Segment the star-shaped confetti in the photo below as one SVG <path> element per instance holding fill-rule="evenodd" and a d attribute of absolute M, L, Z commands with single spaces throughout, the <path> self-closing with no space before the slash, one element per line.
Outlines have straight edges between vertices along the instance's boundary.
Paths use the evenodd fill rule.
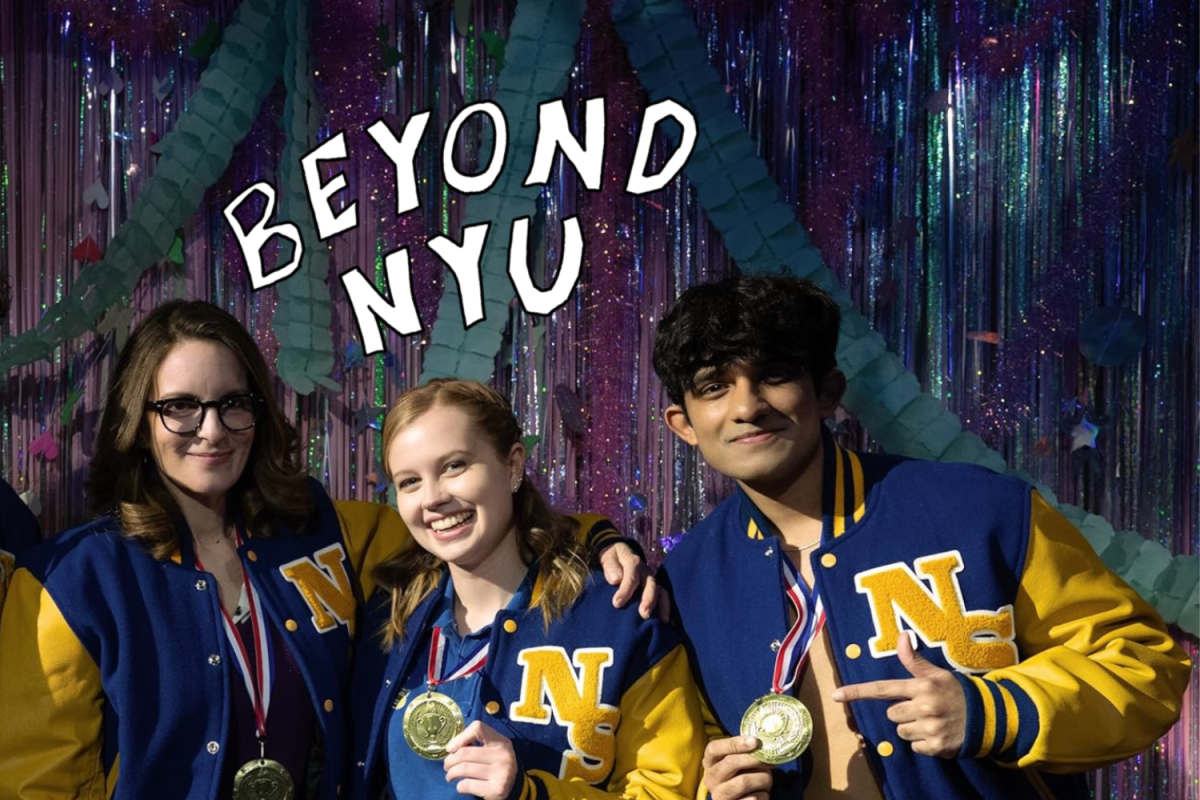
<path fill-rule="evenodd" d="M 354 435 L 358 435 L 368 428 L 378 431 L 382 429 L 382 423 L 381 418 L 387 411 L 386 407 L 367 405 L 364 404 L 354 411 Z"/>
<path fill-rule="evenodd" d="M 110 333 L 114 333 L 114 340 L 118 351 L 122 350 L 130 335 L 130 328 L 134 314 L 133 306 L 119 305 L 111 308 L 106 312 L 97 325 L 96 331 L 103 337 Z"/>
<path fill-rule="evenodd" d="M 1071 428 L 1070 433 L 1072 440 L 1071 452 L 1074 452 L 1082 448 L 1096 448 L 1096 439 L 1101 429 L 1089 420 L 1086 415 L 1080 421 L 1080 422 Z"/>
<path fill-rule="evenodd" d="M 366 363 L 363 349 L 361 344 L 357 342 L 349 342 L 344 349 L 343 368 L 346 371 L 356 368 L 364 367 Z"/>

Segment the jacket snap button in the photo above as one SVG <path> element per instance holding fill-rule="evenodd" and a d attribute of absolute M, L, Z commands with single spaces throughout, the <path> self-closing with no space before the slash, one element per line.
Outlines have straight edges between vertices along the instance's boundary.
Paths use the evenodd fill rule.
<path fill-rule="evenodd" d="M 516 632 L 518 626 L 515 620 L 510 619 L 503 622 L 503 627 L 506 632 L 510 634 Z"/>
<path fill-rule="evenodd" d="M 495 715 L 499 713 L 500 709 L 500 704 L 495 701 L 489 701 L 485 707 L 486 712 L 490 715 Z"/>
<path fill-rule="evenodd" d="M 207 581 L 204 579 L 198 579 L 195 583 L 195 589 L 199 591 L 203 591 L 207 589 Z"/>
<path fill-rule="evenodd" d="M 220 744 L 215 741 L 210 741 L 207 745 L 207 753 L 214 755 L 218 753 L 220 749 Z"/>
<path fill-rule="evenodd" d="M 884 741 L 877 746 L 877 751 L 880 756 L 884 757 L 888 757 L 893 754 L 894 750 L 893 746 L 890 742 Z"/>
<path fill-rule="evenodd" d="M 213 666 L 217 666 L 221 664 L 221 657 L 217 654 L 213 654 L 208 657 L 208 663 Z"/>

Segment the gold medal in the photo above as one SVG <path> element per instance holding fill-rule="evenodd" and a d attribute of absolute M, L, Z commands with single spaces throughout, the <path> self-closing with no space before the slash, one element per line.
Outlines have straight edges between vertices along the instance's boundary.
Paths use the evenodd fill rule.
<path fill-rule="evenodd" d="M 740 735 L 753 736 L 759 740 L 760 746 L 751 754 L 764 763 L 774 765 L 782 764 L 797 758 L 809 747 L 813 733 L 813 724 L 810 712 L 802 702 L 788 694 L 772 693 L 759 698 L 747 710 L 741 720 Z"/>
<path fill-rule="evenodd" d="M 294 785 L 291 777 L 285 767 L 278 762 L 270 759 L 261 758 L 246 763 L 235 773 L 232 796 L 234 800 L 292 800 L 294 793 Z"/>
<path fill-rule="evenodd" d="M 442 760 L 448 755 L 446 745 L 465 728 L 464 718 L 460 708 L 454 700 L 439 692 L 430 691 L 410 701 L 403 717 L 403 733 L 408 744 L 417 755 L 430 760 Z"/>

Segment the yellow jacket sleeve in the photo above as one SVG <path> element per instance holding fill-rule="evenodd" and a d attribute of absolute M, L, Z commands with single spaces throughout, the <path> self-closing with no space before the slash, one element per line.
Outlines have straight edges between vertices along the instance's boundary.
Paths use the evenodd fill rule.
<path fill-rule="evenodd" d="M 0 714 L 0 797 L 16 800 L 63 800 L 67 798 L 106 798 L 115 784 L 117 763 L 108 775 L 104 773 L 102 753 L 102 729 L 103 700 L 99 668 L 67 624 L 52 597 L 29 571 L 20 568 L 13 576 L 0 625 Z"/>
<path fill-rule="evenodd" d="M 1192 664 L 1167 632 L 1159 614 L 1132 588 L 1104 566 L 1088 541 L 1036 493 L 1032 494 L 1030 539 L 1014 607 L 1017 642 L 1022 659 L 1018 664 L 976 677 L 959 676 L 968 699 L 967 737 L 961 755 L 990 757 L 1017 767 L 1035 767 L 1053 772 L 1075 772 L 1124 759 L 1145 750 L 1177 721 Z"/>
<path fill-rule="evenodd" d="M 606 547 L 621 540 L 620 533 L 612 522 L 606 517 L 599 515 L 584 513 L 570 515 L 579 523 L 578 542 L 585 549 L 594 561 Z"/>
<path fill-rule="evenodd" d="M 703 693 L 699 697 L 704 728 L 704 744 L 723 738 L 728 736 L 718 723 Z M 696 796 L 697 800 L 708 800 L 709 793 L 702 777 L 699 782 Z"/>
<path fill-rule="evenodd" d="M 598 800 L 616 798 L 655 800 L 691 800 L 697 796 L 703 750 L 705 745 L 698 692 L 693 681 L 684 647 L 677 646 L 643 675 L 627 690 L 620 703 L 620 720 L 616 735 L 616 757 L 611 779 L 606 787 L 594 787 L 580 780 L 563 780 L 542 770 L 531 770 L 522 774 L 511 796 L 526 800 Z"/>
<path fill-rule="evenodd" d="M 8 551 L 0 550 L 0 613 L 2 613 L 9 583 L 11 581 L 15 563 L 15 556 Z"/>
<path fill-rule="evenodd" d="M 393 554 L 414 545 L 412 536 L 395 509 L 385 504 L 360 501 L 336 501 L 335 505 L 353 572 L 359 579 L 364 599 L 370 597 L 374 587 L 373 571 L 378 564 Z"/>

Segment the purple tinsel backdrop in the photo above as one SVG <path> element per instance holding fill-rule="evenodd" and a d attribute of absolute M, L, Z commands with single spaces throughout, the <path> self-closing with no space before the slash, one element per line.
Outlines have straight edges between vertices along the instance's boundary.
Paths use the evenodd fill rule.
<path fill-rule="evenodd" d="M 1086 3 L 1079 0 L 831 3 L 824 0 L 692 0 L 690 7 L 734 106 L 799 218 L 858 305 L 923 385 L 1017 466 L 1071 502 L 1181 554 L 1200 552 L 1200 278 L 1197 274 L 1197 0 Z M 608 148 L 602 191 L 585 193 L 570 170 L 556 170 L 543 196 L 544 265 L 559 263 L 559 219 L 579 214 L 587 246 L 582 282 L 570 302 L 549 318 L 513 311 L 494 382 L 512 398 L 528 434 L 539 436 L 530 467 L 557 505 L 608 513 L 660 555 L 658 539 L 690 528 L 730 487 L 667 435 L 658 414 L 665 401 L 650 364 L 653 325 L 683 288 L 734 268 L 684 178 L 643 199 L 622 192 L 645 96 L 609 20 L 611 2 L 592 1 L 586 14 L 567 106 L 601 94 L 608 99 Z M 155 166 L 151 148 L 183 111 L 205 63 L 191 49 L 232 18 L 234 0 L 51 0 L 45 4 L 0 0 L 0 273 L 13 287 L 13 308 L 0 334 L 25 332 L 68 291 L 82 263 L 72 255 L 89 237 L 103 250 Z M 326 119 L 321 136 L 348 130 L 350 199 L 358 199 L 362 225 L 331 240 L 331 277 L 356 265 L 382 285 L 384 254 L 408 244 L 420 317 L 431 324 L 445 276 L 422 242 L 441 232 L 456 238 L 466 202 L 440 182 L 441 134 L 459 107 L 491 94 L 499 68 L 484 34 L 505 38 L 516 4 L 510 0 L 329 0 L 316 4 L 311 60 Z M 254 293 L 220 209 L 254 180 L 275 181 L 281 152 L 282 85 L 183 234 L 182 254 L 151 269 L 136 286 L 127 308 L 43 361 L 11 371 L 0 394 L 0 474 L 20 490 L 36 492 L 48 532 L 81 521 L 85 507 L 82 487 L 102 400 L 123 330 L 167 297 L 206 297 L 241 317 L 269 356 L 279 349 L 269 325 L 277 303 L 273 288 Z M 380 411 L 416 378 L 427 336 L 387 337 L 388 354 L 362 359 L 348 302 L 332 277 L 338 392 L 299 396 L 280 383 L 279 399 L 300 427 L 310 467 L 337 497 L 383 498 L 378 459 Z M 1181 723 L 1149 752 L 1093 775 L 1097 797 L 1195 799 L 1200 785 L 1200 714 L 1194 677 Z M 422 208 L 396 219 L 393 170 L 361 130 L 382 114 L 397 131 L 411 112 L 433 111 L 417 162 Z M 1147 324 L 1122 328 L 1114 352 L 1084 358 L 1081 348 L 1100 309 L 1125 309 Z M 848 417 L 839 423 L 848 438 L 870 447 L 869 433 Z M 471 163 L 478 143 L 464 136 L 458 163 Z M 109 198 L 106 209 L 93 202 L 97 180 Z M 1087 425 L 1098 429 L 1087 447 L 1079 434 Z"/>

